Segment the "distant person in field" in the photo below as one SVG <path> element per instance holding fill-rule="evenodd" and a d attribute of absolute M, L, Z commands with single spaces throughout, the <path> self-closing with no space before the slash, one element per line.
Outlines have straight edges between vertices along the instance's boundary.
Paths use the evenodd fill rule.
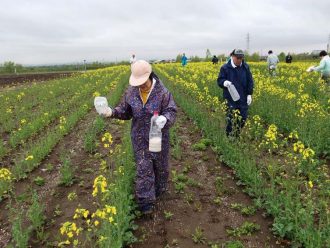
<path fill-rule="evenodd" d="M 187 60 L 188 60 L 184 52 L 181 60 L 182 66 L 186 66 L 187 64 Z"/>
<path fill-rule="evenodd" d="M 277 56 L 278 55 L 273 54 L 273 52 L 274 51 L 270 50 L 269 49 L 268 54 L 267 60 L 269 72 L 271 76 L 275 76 L 276 74 L 276 69 L 278 62 L 279 64 L 279 60 Z"/>
<path fill-rule="evenodd" d="M 322 51 L 321 51 L 319 55 L 321 59 L 319 66 L 309 68 L 309 71 L 320 71 L 321 73 L 321 78 L 329 87 L 330 85 L 330 58 L 326 51 L 324 50 Z"/>
<path fill-rule="evenodd" d="M 214 55 L 212 59 L 212 61 L 213 65 L 218 64 L 219 59 Z"/>
<path fill-rule="evenodd" d="M 250 69 L 248 65 L 244 60 L 244 52 L 240 49 L 234 49 L 231 54 L 231 59 L 225 64 L 221 67 L 220 72 L 218 76 L 217 82 L 219 86 L 223 89 L 223 96 L 227 103 L 227 119 L 226 133 L 228 137 L 235 137 L 239 136 L 240 130 L 245 124 L 246 120 L 248 116 L 248 108 L 252 101 L 252 97 L 254 84 L 252 76 Z M 234 86 L 235 87 L 241 99 L 234 101 L 228 89 Z M 238 118 L 234 118 L 235 112 L 238 114 Z"/>
<path fill-rule="evenodd" d="M 170 147 L 169 134 L 170 127 L 175 123 L 177 108 L 172 95 L 153 71 L 151 65 L 147 62 L 143 60 L 137 60 L 131 67 L 131 75 L 129 81 L 130 85 L 118 106 L 113 109 L 108 108 L 104 116 L 123 120 L 128 120 L 132 119 L 131 133 L 131 137 L 135 158 L 136 165 L 135 194 L 139 209 L 142 213 L 146 214 L 151 213 L 155 202 L 157 198 L 164 194 L 167 189 L 167 185 L 169 174 L 169 151 Z M 162 131 L 162 141 L 161 145 L 162 149 L 160 152 L 149 152 L 149 134 L 151 122 L 151 118 L 156 110 L 159 114 L 156 124 Z"/>
<path fill-rule="evenodd" d="M 232 55 L 232 51 L 226 59 L 226 63 L 228 63 L 231 59 Z"/>
<path fill-rule="evenodd" d="M 286 63 L 291 63 L 292 61 L 292 57 L 289 52 L 285 59 L 286 61 Z"/>
<path fill-rule="evenodd" d="M 130 64 L 132 64 L 136 62 L 136 59 L 135 54 L 132 54 L 131 58 L 130 59 Z"/>

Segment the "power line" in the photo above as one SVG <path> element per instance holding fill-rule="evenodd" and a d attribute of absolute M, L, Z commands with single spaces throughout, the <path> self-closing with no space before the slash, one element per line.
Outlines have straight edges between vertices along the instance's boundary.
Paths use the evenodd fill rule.
<path fill-rule="evenodd" d="M 247 47 L 246 48 L 247 52 L 249 52 L 250 44 L 250 36 L 248 32 L 247 35 L 246 39 L 247 45 L 246 43 Z"/>

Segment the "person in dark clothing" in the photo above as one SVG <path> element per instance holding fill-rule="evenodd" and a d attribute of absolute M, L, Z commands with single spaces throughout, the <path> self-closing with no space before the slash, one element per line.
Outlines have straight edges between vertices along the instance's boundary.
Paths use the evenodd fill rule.
<path fill-rule="evenodd" d="M 219 59 L 214 55 L 212 59 L 212 63 L 214 64 L 218 64 Z"/>
<path fill-rule="evenodd" d="M 241 129 L 244 125 L 248 116 L 248 108 L 252 101 L 252 97 L 254 84 L 251 72 L 248 65 L 244 60 L 244 52 L 240 49 L 235 49 L 232 53 L 231 59 L 227 63 L 221 67 L 220 72 L 218 76 L 217 82 L 219 86 L 223 89 L 223 96 L 227 101 L 227 121 L 226 132 L 227 136 L 232 136 L 237 137 L 239 134 Z M 234 85 L 240 97 L 237 101 L 234 101 L 229 91 Z"/>
<path fill-rule="evenodd" d="M 285 59 L 286 61 L 286 63 L 291 63 L 292 61 L 292 57 L 289 52 Z"/>

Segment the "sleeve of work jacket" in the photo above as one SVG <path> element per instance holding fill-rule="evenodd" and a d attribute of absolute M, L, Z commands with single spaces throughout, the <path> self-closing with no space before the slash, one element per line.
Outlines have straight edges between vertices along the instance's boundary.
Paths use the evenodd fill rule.
<path fill-rule="evenodd" d="M 219 73 L 217 81 L 219 87 L 224 88 L 225 88 L 224 86 L 224 82 L 229 79 L 227 79 L 227 74 L 225 69 L 224 66 L 222 66 Z"/>
<path fill-rule="evenodd" d="M 319 66 L 315 67 L 314 68 L 315 71 L 320 71 L 324 69 L 325 69 L 325 64 L 326 64 L 324 59 L 323 58 L 320 62 Z"/>
<path fill-rule="evenodd" d="M 171 93 L 167 91 L 164 95 L 162 101 L 161 113 L 160 114 L 166 117 L 167 121 L 164 127 L 164 129 L 169 128 L 174 124 L 176 118 L 177 108 L 172 95 Z"/>
<path fill-rule="evenodd" d="M 118 106 L 114 108 L 112 116 L 112 118 L 120 119 L 124 120 L 128 120 L 132 118 L 132 111 L 131 107 L 128 103 L 128 100 L 129 94 L 127 91 L 124 96 Z"/>

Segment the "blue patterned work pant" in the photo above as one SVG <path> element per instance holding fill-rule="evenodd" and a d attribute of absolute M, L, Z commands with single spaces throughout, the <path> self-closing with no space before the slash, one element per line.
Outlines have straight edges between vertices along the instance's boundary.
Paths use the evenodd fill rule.
<path fill-rule="evenodd" d="M 168 162 L 168 158 L 169 150 L 165 149 L 158 153 L 155 153 L 147 151 L 138 151 L 136 155 L 135 154 L 136 165 L 135 192 L 137 203 L 140 205 L 147 204 L 155 202 L 156 198 L 166 191 L 169 174 Z"/>

